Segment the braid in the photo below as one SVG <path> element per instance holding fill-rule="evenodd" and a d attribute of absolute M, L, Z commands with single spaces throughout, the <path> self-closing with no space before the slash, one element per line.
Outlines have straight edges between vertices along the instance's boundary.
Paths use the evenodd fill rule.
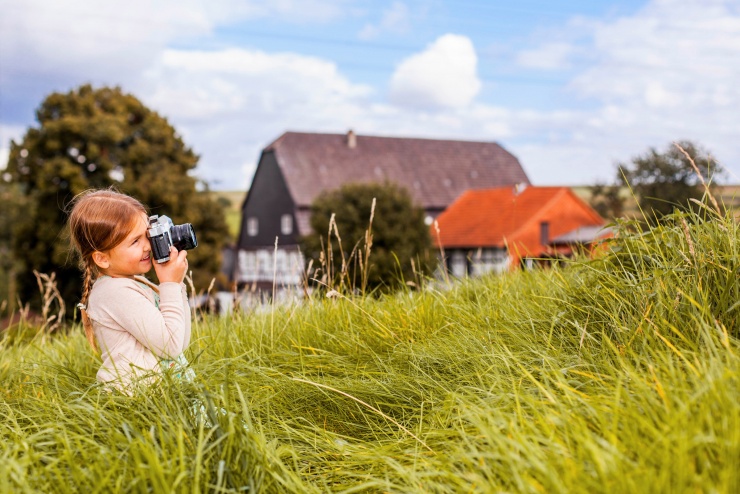
<path fill-rule="evenodd" d="M 69 215 L 70 240 L 73 248 L 79 256 L 80 266 L 84 273 L 83 277 L 82 300 L 79 306 L 83 325 L 87 339 L 93 349 L 99 351 L 95 341 L 93 325 L 87 311 L 87 305 L 94 282 L 98 275 L 98 268 L 92 257 L 95 252 L 105 252 L 119 245 L 146 212 L 146 208 L 136 199 L 111 189 L 85 191 L 74 197 Z"/>
<path fill-rule="evenodd" d="M 83 288 L 80 312 L 86 337 L 89 343 L 94 350 L 98 349 L 96 344 L 91 320 L 87 314 L 87 305 L 93 282 L 93 277 L 94 273 L 91 265 L 91 261 L 86 261 L 84 264 Z"/>

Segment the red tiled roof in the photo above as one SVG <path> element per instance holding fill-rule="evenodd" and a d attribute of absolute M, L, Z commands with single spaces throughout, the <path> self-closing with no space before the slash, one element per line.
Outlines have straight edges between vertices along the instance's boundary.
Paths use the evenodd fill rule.
<path fill-rule="evenodd" d="M 517 159 L 497 143 L 430 139 L 381 137 L 357 135 L 354 148 L 349 146 L 347 134 L 323 134 L 287 132 L 265 148 L 265 152 L 274 151 L 279 165 L 296 206 L 309 206 L 318 194 L 326 190 L 331 190 L 350 182 L 376 182 L 391 181 L 407 188 L 418 205 L 428 209 L 444 209 L 466 190 L 530 182 Z"/>
<path fill-rule="evenodd" d="M 604 225 L 604 221 L 594 210 L 567 187 L 542 187 L 528 186 L 518 193 L 516 187 L 505 187 L 465 192 L 436 219 L 440 229 L 439 238 L 433 225 L 432 237 L 446 248 L 506 247 L 514 258 L 529 255 L 538 255 L 548 251 L 549 247 L 541 243 L 541 222 L 549 223 L 549 239 L 554 238 L 584 226 Z"/>

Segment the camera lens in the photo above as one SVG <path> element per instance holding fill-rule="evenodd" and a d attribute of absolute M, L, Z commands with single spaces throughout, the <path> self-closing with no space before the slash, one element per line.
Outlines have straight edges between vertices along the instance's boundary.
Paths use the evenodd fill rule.
<path fill-rule="evenodd" d="M 178 251 L 183 250 L 187 250 L 195 248 L 198 245 L 196 236 L 193 228 L 191 224 L 187 223 L 188 224 L 175 225 L 171 228 L 170 232 L 172 243 Z"/>

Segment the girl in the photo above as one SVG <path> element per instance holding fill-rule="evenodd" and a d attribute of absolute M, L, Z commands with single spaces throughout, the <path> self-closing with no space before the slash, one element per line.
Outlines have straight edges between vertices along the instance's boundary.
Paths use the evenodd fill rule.
<path fill-rule="evenodd" d="M 188 267 L 186 250 L 178 251 L 171 246 L 170 261 L 160 264 L 154 262 L 154 268 L 161 285 L 157 286 L 140 276 L 152 269 L 151 248 L 147 235 L 148 219 L 145 207 L 132 197 L 110 190 L 99 190 L 82 193 L 74 199 L 69 221 L 72 246 L 79 256 L 84 275 L 82 302 L 79 306 L 86 335 L 92 347 L 100 350 L 103 363 L 97 374 L 98 381 L 123 389 L 147 376 L 146 383 L 151 382 L 152 373 L 175 366 L 178 377 L 193 378 L 193 371 L 185 368 L 187 362 L 182 354 L 190 342 L 191 332 L 190 311 L 183 281 Z"/>

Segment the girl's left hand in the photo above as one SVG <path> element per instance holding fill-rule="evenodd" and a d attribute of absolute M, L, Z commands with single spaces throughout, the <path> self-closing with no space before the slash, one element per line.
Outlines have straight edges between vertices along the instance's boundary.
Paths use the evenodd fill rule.
<path fill-rule="evenodd" d="M 187 251 L 183 250 L 178 252 L 174 246 L 170 246 L 170 260 L 164 263 L 154 263 L 154 268 L 160 283 L 171 282 L 182 283 L 188 270 Z"/>

